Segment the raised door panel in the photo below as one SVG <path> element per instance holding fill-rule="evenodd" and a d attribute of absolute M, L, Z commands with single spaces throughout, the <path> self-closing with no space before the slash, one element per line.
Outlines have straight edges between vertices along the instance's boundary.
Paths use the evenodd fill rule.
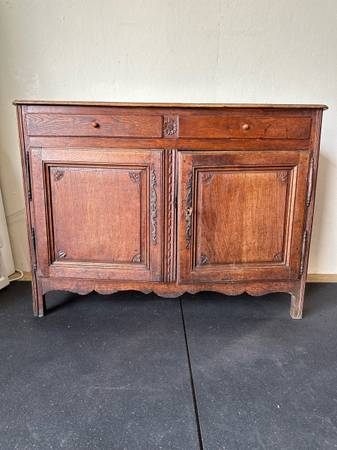
<path fill-rule="evenodd" d="M 180 282 L 220 282 L 271 279 L 295 279 L 299 277 L 305 209 L 306 181 L 308 166 L 308 155 L 304 152 L 205 152 L 179 152 L 179 223 L 178 227 L 179 247 L 178 277 Z"/>
<path fill-rule="evenodd" d="M 162 188 L 162 150 L 132 150 L 92 149 L 88 150 L 68 149 L 41 149 L 31 150 L 33 190 L 35 213 L 38 268 L 45 276 L 91 277 L 105 279 L 132 280 L 161 280 Z"/>

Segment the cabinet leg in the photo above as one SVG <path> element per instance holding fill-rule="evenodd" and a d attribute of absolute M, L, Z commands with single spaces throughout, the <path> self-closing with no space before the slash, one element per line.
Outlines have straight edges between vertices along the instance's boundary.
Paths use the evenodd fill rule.
<path fill-rule="evenodd" d="M 41 288 L 37 280 L 33 280 L 32 282 L 32 286 L 33 308 L 33 313 L 35 317 L 42 317 L 44 316 L 46 311 L 45 302 L 45 296 L 42 292 Z"/>
<path fill-rule="evenodd" d="M 302 319 L 303 309 L 304 298 L 305 288 L 305 282 L 302 281 L 299 288 L 295 291 L 296 292 L 291 293 L 291 300 L 290 315 L 292 319 Z"/>

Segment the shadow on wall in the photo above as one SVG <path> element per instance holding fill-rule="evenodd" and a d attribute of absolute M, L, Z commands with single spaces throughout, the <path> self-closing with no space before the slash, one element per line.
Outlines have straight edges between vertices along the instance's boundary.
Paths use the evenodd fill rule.
<path fill-rule="evenodd" d="M 7 202 L 5 206 L 6 219 L 12 252 L 16 267 L 24 271 L 30 271 L 30 265 L 25 213 L 22 182 L 22 173 L 20 159 L 19 141 L 17 137 L 17 147 L 10 143 L 8 136 L 4 132 L 0 138 L 0 149 L 10 148 L 12 152 L 1 151 L 1 175 L 0 184 L 3 189 L 7 188 Z M 14 114 L 8 115 L 13 123 L 9 122 L 8 129 L 13 128 L 13 135 L 17 134 L 16 123 L 16 117 L 14 108 L 11 104 L 10 107 L 14 110 Z M 21 197 L 20 202 L 17 199 Z M 19 166 L 16 171 L 17 164 Z"/>

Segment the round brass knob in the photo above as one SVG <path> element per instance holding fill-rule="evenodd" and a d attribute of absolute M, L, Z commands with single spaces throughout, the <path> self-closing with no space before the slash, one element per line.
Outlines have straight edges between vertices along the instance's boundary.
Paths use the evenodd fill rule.
<path fill-rule="evenodd" d="M 242 125 L 242 129 L 245 131 L 248 131 L 250 128 L 249 124 L 246 123 Z"/>
<path fill-rule="evenodd" d="M 93 128 L 99 128 L 100 126 L 100 124 L 98 122 L 94 120 L 91 124 Z"/>

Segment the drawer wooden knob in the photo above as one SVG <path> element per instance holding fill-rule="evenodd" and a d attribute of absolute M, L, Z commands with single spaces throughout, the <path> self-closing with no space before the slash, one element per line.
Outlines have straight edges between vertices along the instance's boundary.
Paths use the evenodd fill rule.
<path fill-rule="evenodd" d="M 246 123 L 242 125 L 242 130 L 247 131 L 251 128 L 250 127 L 249 124 Z"/>
<path fill-rule="evenodd" d="M 58 257 L 61 258 L 65 258 L 66 256 L 66 252 L 62 250 L 58 251 Z"/>
<path fill-rule="evenodd" d="M 91 125 L 92 125 L 93 128 L 99 128 L 100 126 L 100 124 L 96 121 L 92 121 Z"/>

